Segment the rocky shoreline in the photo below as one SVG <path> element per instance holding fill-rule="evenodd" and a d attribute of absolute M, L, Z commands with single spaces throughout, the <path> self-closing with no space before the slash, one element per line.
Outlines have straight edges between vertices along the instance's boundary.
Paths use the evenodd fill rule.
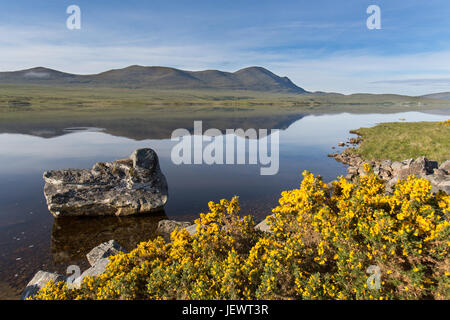
<path fill-rule="evenodd" d="M 428 160 L 424 155 L 415 159 L 410 159 L 399 161 L 383 160 L 385 161 L 365 160 L 355 153 L 353 148 L 347 148 L 341 153 L 330 154 L 329 157 L 333 157 L 335 160 L 348 165 L 346 179 L 350 181 L 355 181 L 358 176 L 365 176 L 366 174 L 364 167 L 365 164 L 369 164 L 373 171 L 381 180 L 385 182 L 386 188 L 386 192 L 391 193 L 395 185 L 398 181 L 407 179 L 411 175 L 428 180 L 432 186 L 431 191 L 435 193 L 442 191 L 450 194 L 450 160 L 447 160 L 439 166 L 437 161 Z M 350 139 L 349 144 L 357 144 L 362 140 L 358 139 Z"/>

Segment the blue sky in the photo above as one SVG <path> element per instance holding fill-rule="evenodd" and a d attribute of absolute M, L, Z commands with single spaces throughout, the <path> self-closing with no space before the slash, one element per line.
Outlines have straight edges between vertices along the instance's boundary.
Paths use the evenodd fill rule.
<path fill-rule="evenodd" d="M 162 65 L 191 70 L 216 69 L 231 71 L 254 65 L 263 66 L 280 75 L 287 76 L 298 85 L 313 91 L 392 93 L 416 95 L 450 90 L 450 0 L 382 0 L 340 0 L 291 1 L 283 0 L 250 0 L 128 1 L 20 0 L 10 1 L 0 0 L 0 71 L 14 70 L 43 66 L 74 73 L 94 73 L 135 64 L 144 65 Z M 67 30 L 66 25 L 66 8 L 74 3 L 81 8 L 81 30 Z M 366 27 L 367 7 L 374 4 L 381 8 L 381 30 L 370 30 Z"/>

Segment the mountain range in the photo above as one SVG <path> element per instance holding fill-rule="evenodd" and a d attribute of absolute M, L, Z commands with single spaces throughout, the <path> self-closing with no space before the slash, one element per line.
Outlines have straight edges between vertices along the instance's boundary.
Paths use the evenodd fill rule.
<path fill-rule="evenodd" d="M 446 100 L 450 100 L 450 92 L 443 92 L 441 93 L 437 93 L 420 96 L 423 98 L 434 99 Z"/>
<path fill-rule="evenodd" d="M 153 66 L 149 67 L 135 65 L 120 69 L 115 69 L 97 74 L 85 75 L 72 74 L 42 67 L 10 72 L 0 72 L 0 84 L 37 84 L 71 86 L 80 86 L 157 89 L 167 90 L 176 89 L 184 89 L 188 90 L 197 89 L 232 90 L 247 90 L 269 92 L 292 93 L 301 94 L 309 92 L 296 85 L 288 77 L 281 77 L 262 67 L 248 67 L 232 73 L 216 70 L 194 71 L 187 71 L 173 68 Z"/>

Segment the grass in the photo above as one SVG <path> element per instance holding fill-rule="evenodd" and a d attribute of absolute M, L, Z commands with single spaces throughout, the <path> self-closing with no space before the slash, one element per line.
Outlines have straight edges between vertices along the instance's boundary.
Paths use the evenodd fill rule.
<path fill-rule="evenodd" d="M 385 123 L 379 124 L 371 128 L 361 128 L 352 132 L 356 133 L 361 136 L 362 140 L 358 148 L 354 151 L 366 159 L 371 160 L 384 160 L 389 159 L 395 161 L 399 161 L 411 158 L 416 158 L 420 156 L 425 156 L 431 160 L 436 160 L 440 163 L 446 160 L 450 159 L 450 126 L 435 122 L 423 122 L 401 123 Z"/>
<path fill-rule="evenodd" d="M 213 108 L 230 111 L 252 111 L 256 108 L 260 111 L 274 113 L 304 111 L 321 113 L 326 112 L 358 112 L 365 113 L 387 111 L 395 112 L 404 111 L 450 108 L 450 101 L 427 99 L 395 95 L 382 95 L 356 94 L 347 96 L 339 95 L 321 95 L 272 93 L 238 90 L 231 91 L 207 90 L 159 90 L 137 89 L 103 88 L 78 88 L 29 85 L 0 85 L 0 113 L 13 113 L 29 111 L 50 112 L 64 111 L 69 112 L 84 112 L 118 110 L 125 112 L 129 109 L 136 109 L 166 112 L 170 108 L 182 107 L 184 110 L 209 111 Z"/>

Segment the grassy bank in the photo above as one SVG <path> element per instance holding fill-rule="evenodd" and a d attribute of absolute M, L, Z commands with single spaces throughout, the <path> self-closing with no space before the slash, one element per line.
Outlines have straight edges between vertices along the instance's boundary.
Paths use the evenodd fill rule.
<path fill-rule="evenodd" d="M 239 108 L 243 111 L 257 107 L 274 112 L 298 110 L 313 112 L 359 112 L 363 113 L 378 112 L 393 112 L 450 108 L 450 101 L 437 100 L 389 94 L 382 95 L 364 94 L 343 95 L 335 94 L 325 94 L 321 95 L 280 93 L 238 90 L 168 90 L 78 87 L 74 88 L 37 85 L 0 85 L 0 112 L 34 111 L 56 111 L 61 110 L 73 112 L 87 109 L 91 111 L 103 111 L 107 109 L 149 108 L 172 107 L 182 106 L 188 110 L 192 107 L 196 110 L 204 108 L 208 110 L 217 107 L 228 109 L 234 109 Z"/>
<path fill-rule="evenodd" d="M 411 158 L 416 158 L 423 155 L 432 160 L 436 160 L 440 163 L 450 158 L 450 125 L 436 122 L 396 123 L 383 123 L 371 128 L 361 128 L 352 132 L 356 133 L 361 136 L 362 140 L 358 148 L 354 151 L 364 158 L 370 160 L 384 160 L 389 159 L 395 161 L 399 161 Z"/>

